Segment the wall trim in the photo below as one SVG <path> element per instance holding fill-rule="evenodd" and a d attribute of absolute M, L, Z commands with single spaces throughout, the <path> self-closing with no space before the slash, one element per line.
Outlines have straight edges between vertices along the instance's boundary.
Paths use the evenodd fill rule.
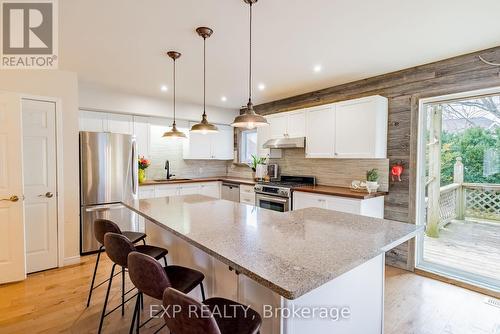
<path fill-rule="evenodd" d="M 81 262 L 81 258 L 78 254 L 77 256 L 67 257 L 69 258 L 64 258 L 62 262 L 62 266 L 59 267 L 61 267 L 78 264 Z"/>

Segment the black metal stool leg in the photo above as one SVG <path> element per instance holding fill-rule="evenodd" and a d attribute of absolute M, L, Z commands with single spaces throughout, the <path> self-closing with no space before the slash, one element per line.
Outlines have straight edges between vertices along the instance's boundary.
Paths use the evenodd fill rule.
<path fill-rule="evenodd" d="M 141 299 L 140 297 L 140 302 L 141 310 L 144 310 L 144 297 L 142 293 L 140 295 Z"/>
<path fill-rule="evenodd" d="M 125 296 L 125 269 L 123 266 L 121 271 L 122 285 L 122 289 L 121 300 L 122 302 L 121 306 L 121 310 L 122 316 L 124 316 L 124 312 Z"/>
<path fill-rule="evenodd" d="M 95 280 L 99 262 L 103 246 L 101 245 L 98 251 L 97 257 L 93 274 L 93 276 L 90 287 L 89 292 L 89 294 L 86 307 L 89 307 L 94 287 Z"/>
<path fill-rule="evenodd" d="M 101 332 L 104 319 L 106 312 L 106 308 L 109 297 L 110 292 L 112 283 L 112 281 L 116 264 L 113 264 L 110 276 L 107 290 L 103 306 L 103 308 L 100 320 L 98 332 L 100 334 Z"/>
<path fill-rule="evenodd" d="M 140 323 L 140 318 L 141 320 L 139 309 L 137 313 L 136 332 L 137 334 L 139 333 Z M 141 303 L 143 303 L 143 294 L 140 292 L 139 292 Z"/>
<path fill-rule="evenodd" d="M 203 282 L 202 283 L 201 281 L 200 286 L 202 297 L 202 301 L 205 301 L 206 297 L 205 299 L 205 294 Z"/>
<path fill-rule="evenodd" d="M 167 259 L 165 255 L 163 258 L 165 266 L 166 268 L 167 266 Z"/>
<path fill-rule="evenodd" d="M 132 334 L 134 330 L 135 326 L 134 326 L 136 321 L 137 315 L 138 311 L 139 313 L 140 294 L 138 292 L 136 300 L 133 314 L 132 319 L 131 325 L 129 330 L 129 334 Z"/>

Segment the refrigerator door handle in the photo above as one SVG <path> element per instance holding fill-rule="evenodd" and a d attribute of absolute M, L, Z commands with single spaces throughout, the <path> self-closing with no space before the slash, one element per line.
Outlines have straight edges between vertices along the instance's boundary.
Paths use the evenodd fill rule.
<path fill-rule="evenodd" d="M 137 198 L 138 186 L 138 164 L 136 155 L 137 147 L 137 143 L 135 138 L 133 136 L 132 141 L 132 160 L 131 167 L 132 171 L 131 176 L 132 180 L 132 191 L 134 199 Z"/>
<path fill-rule="evenodd" d="M 117 209 L 121 209 L 125 206 L 119 203 L 112 203 L 114 204 L 110 204 L 98 205 L 94 206 L 85 208 L 85 212 L 103 211 Z"/>

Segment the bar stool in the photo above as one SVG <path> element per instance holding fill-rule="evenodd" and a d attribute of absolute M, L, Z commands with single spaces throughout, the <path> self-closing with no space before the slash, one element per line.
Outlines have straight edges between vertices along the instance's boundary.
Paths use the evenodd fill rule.
<path fill-rule="evenodd" d="M 161 301 L 163 298 L 163 293 L 167 287 L 173 287 L 187 294 L 199 285 L 201 290 L 203 300 L 205 300 L 205 296 L 203 284 L 204 274 L 196 270 L 180 266 L 173 265 L 162 267 L 153 257 L 137 252 L 131 252 L 128 256 L 128 264 L 129 276 L 133 284 L 139 291 L 139 295 L 136 301 L 130 331 L 131 334 L 136 324 L 136 333 L 138 333 L 140 328 L 154 318 L 152 317 L 140 325 L 140 316 L 139 303 L 143 294 Z M 165 326 L 164 324 L 159 330 Z M 156 315 L 162 311 L 160 310 Z"/>
<path fill-rule="evenodd" d="M 89 307 L 91 300 L 93 290 L 109 280 L 105 280 L 94 287 L 95 280 L 101 254 L 103 250 L 104 246 L 104 235 L 108 232 L 122 234 L 128 238 L 134 244 L 141 241 L 146 245 L 145 239 L 146 235 L 145 233 L 129 231 L 121 231 L 117 224 L 109 220 L 103 219 L 96 219 L 93 224 L 94 232 L 94 236 L 96 240 L 100 243 L 92 279 L 90 287 L 89 292 L 87 303 L 87 307 Z"/>
<path fill-rule="evenodd" d="M 262 323 L 261 316 L 256 311 L 236 302 L 222 298 L 211 298 L 207 299 L 202 303 L 177 290 L 168 287 L 163 294 L 163 304 L 166 310 L 170 310 L 164 313 L 164 318 L 167 326 L 172 333 L 179 334 L 254 334 L 258 333 Z M 180 305 L 180 312 L 176 313 L 172 311 L 174 304 L 178 309 Z M 230 317 L 224 316 L 227 309 L 230 313 Z"/>
<path fill-rule="evenodd" d="M 104 318 L 121 306 L 123 316 L 124 312 L 124 304 L 138 294 L 135 295 L 126 300 L 124 297 L 124 276 L 125 269 L 128 269 L 128 255 L 132 252 L 137 252 L 148 255 L 157 260 L 163 258 L 165 263 L 167 263 L 166 258 L 168 251 L 164 248 L 148 245 L 139 245 L 135 246 L 127 237 L 122 234 L 107 232 L 104 237 L 104 244 L 106 253 L 113 263 L 112 269 L 110 275 L 106 294 L 100 320 L 98 333 L 101 333 Z M 107 304 L 114 275 L 114 270 L 117 265 L 122 267 L 122 303 L 110 311 L 106 313 Z"/>

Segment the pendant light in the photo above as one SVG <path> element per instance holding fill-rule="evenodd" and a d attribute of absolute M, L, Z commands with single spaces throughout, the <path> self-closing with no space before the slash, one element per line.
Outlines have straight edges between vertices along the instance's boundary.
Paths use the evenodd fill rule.
<path fill-rule="evenodd" d="M 246 3 L 249 4 L 250 10 L 249 20 L 250 24 L 249 63 L 249 98 L 246 109 L 245 113 L 236 117 L 231 125 L 234 127 L 245 128 L 251 129 L 257 127 L 265 126 L 269 125 L 265 117 L 262 116 L 255 113 L 251 99 L 252 95 L 252 7 L 258 0 L 242 0 Z"/>
<path fill-rule="evenodd" d="M 206 39 L 212 35 L 213 30 L 207 27 L 200 27 L 195 30 L 199 36 L 203 38 L 203 111 L 202 118 L 201 122 L 196 124 L 191 127 L 191 132 L 205 134 L 210 133 L 214 133 L 218 132 L 218 128 L 215 125 L 208 122 L 206 112 Z"/>
<path fill-rule="evenodd" d="M 166 53 L 173 61 L 173 122 L 171 130 L 164 133 L 162 137 L 171 138 L 186 138 L 186 136 L 183 132 L 179 131 L 176 127 L 176 70 L 175 72 L 176 66 L 176 59 L 177 59 L 182 55 L 178 52 L 174 51 L 170 51 Z"/>

